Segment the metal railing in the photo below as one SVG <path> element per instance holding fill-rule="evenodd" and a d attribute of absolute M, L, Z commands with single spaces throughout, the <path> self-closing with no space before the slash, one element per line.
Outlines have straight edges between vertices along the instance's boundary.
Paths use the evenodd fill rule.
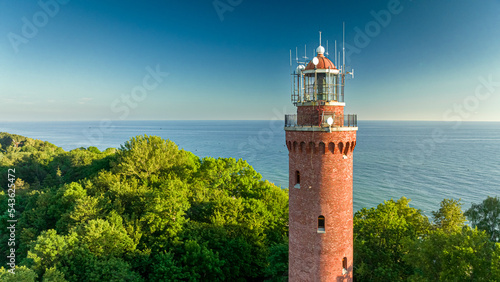
<path fill-rule="evenodd" d="M 355 114 L 347 114 L 349 115 L 344 115 L 344 127 L 357 127 L 357 115 Z"/>

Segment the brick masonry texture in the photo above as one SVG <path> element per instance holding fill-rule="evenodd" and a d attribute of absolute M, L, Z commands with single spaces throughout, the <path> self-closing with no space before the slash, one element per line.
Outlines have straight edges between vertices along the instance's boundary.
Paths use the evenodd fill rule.
<path fill-rule="evenodd" d="M 286 131 L 286 144 L 289 151 L 289 254 L 289 281 L 352 281 L 353 259 L 353 197 L 352 188 L 353 162 L 352 153 L 356 144 L 356 130 L 350 131 L 323 132 L 303 131 Z M 318 218 L 321 215 L 325 217 L 325 233 L 318 233 Z M 312 107 L 298 107 L 298 120 L 302 114 L 317 111 Z M 348 274 L 342 275 L 342 260 L 346 256 Z M 334 106 L 324 110 L 343 113 L 343 107 Z M 296 171 L 300 171 L 300 188 L 293 188 L 296 184 Z"/>
<path fill-rule="evenodd" d="M 334 126 L 343 126 L 343 106 L 298 106 L 297 109 L 297 125 L 319 125 L 320 119 L 322 112 L 333 112 L 336 116 L 341 117 L 335 120 Z"/>

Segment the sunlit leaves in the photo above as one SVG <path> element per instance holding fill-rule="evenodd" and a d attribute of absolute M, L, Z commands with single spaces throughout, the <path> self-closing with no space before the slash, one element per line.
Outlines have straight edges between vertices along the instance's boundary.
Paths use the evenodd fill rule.
<path fill-rule="evenodd" d="M 356 213 L 354 217 L 354 246 L 355 250 L 354 257 L 355 274 L 357 278 L 362 281 L 385 281 L 390 280 L 394 281 L 403 279 L 411 273 L 412 269 L 402 261 L 405 252 L 404 247 L 405 242 L 414 240 L 429 232 L 430 228 L 430 224 L 427 218 L 423 215 L 421 211 L 409 206 L 410 200 L 403 197 L 397 201 L 391 200 L 378 205 L 377 208 L 368 209 L 364 208 Z"/>
<path fill-rule="evenodd" d="M 157 136 L 149 136 L 145 135 L 134 137 L 125 143 L 121 148 L 117 155 L 117 163 L 113 171 L 129 176 L 133 176 L 143 180 L 147 179 L 154 174 L 159 174 L 168 170 L 176 166 L 184 165 L 192 156 L 183 150 L 179 150 L 176 144 L 169 140 L 165 140 Z"/>
<path fill-rule="evenodd" d="M 462 211 L 461 206 L 460 200 L 444 199 L 440 204 L 440 210 L 432 212 L 434 219 L 434 223 L 436 227 L 446 232 L 452 232 L 459 231 L 464 225 L 466 219 Z"/>
<path fill-rule="evenodd" d="M 81 243 L 90 250 L 90 252 L 97 256 L 112 256 L 119 257 L 125 253 L 135 250 L 135 245 L 132 239 L 128 235 L 125 229 L 121 224 L 121 222 L 115 223 L 110 223 L 106 220 L 100 219 L 92 220 L 85 224 L 80 226 L 77 230 Z"/>
<path fill-rule="evenodd" d="M 469 227 L 462 229 L 452 233 L 439 229 L 433 232 L 424 238 L 416 241 L 408 247 L 408 253 L 405 257 L 404 260 L 415 268 L 415 273 L 409 279 L 419 281 L 423 279 L 429 281 L 437 280 L 442 281 L 499 281 L 500 275 L 493 273 L 496 271 L 493 265 L 495 263 L 491 256 L 498 255 L 499 251 L 489 239 L 486 233 Z"/>

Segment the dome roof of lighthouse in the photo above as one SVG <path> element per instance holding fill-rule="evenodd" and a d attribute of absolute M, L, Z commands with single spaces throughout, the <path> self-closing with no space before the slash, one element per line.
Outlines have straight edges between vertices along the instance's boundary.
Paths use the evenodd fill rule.
<path fill-rule="evenodd" d="M 318 64 L 316 65 L 316 69 L 336 69 L 336 68 L 332 62 L 326 57 L 323 54 L 323 52 L 318 52 L 318 54 L 316 58 L 318 59 Z M 305 70 L 314 70 L 315 68 L 315 64 L 314 66 L 313 60 L 311 60 L 306 67 Z M 323 50 L 319 50 L 322 51 L 325 49 L 323 47 Z M 318 49 L 320 49 L 319 46 Z"/>

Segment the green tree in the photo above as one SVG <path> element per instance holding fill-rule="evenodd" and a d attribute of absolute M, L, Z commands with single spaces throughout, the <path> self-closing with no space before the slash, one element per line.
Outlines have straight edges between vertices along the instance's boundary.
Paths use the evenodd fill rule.
<path fill-rule="evenodd" d="M 43 276 L 42 281 L 43 282 L 66 282 L 68 281 L 64 278 L 64 274 L 58 270 L 54 267 L 51 268 L 46 270 Z"/>
<path fill-rule="evenodd" d="M 268 281 L 278 282 L 287 281 L 288 273 L 288 267 L 289 249 L 288 242 L 286 242 L 281 244 L 277 244 L 270 247 L 269 251 L 270 253 L 268 257 L 268 266 L 266 270 L 266 274 L 271 278 Z"/>
<path fill-rule="evenodd" d="M 496 277 L 498 281 L 499 279 L 500 281 L 500 243 L 496 243 L 494 250 L 494 251 L 492 254 L 492 268 L 491 266 L 492 272 L 492 277 Z"/>
<path fill-rule="evenodd" d="M 174 253 L 170 252 L 162 252 L 155 255 L 152 265 L 152 271 L 149 275 L 149 281 L 159 281 L 157 282 L 165 281 L 168 276 L 170 281 L 176 281 L 184 279 L 183 269 L 179 262 L 174 259 Z"/>
<path fill-rule="evenodd" d="M 87 270 L 85 275 L 81 275 L 81 279 L 83 279 L 86 281 L 100 281 L 121 282 L 126 281 L 135 282 L 144 281 L 144 279 L 137 273 L 131 270 L 130 264 L 120 258 L 112 257 L 107 258 L 95 260 L 88 264 Z"/>
<path fill-rule="evenodd" d="M 86 149 L 91 152 L 96 154 L 100 154 L 101 152 L 98 148 L 94 146 L 91 146 Z"/>
<path fill-rule="evenodd" d="M 375 208 L 368 209 L 364 208 L 354 214 L 354 272 L 355 278 L 359 281 L 398 281 L 403 280 L 413 273 L 413 268 L 403 261 L 406 245 L 418 238 L 426 234 L 430 231 L 430 224 L 428 218 L 422 214 L 421 210 L 416 209 L 409 206 L 410 200 L 403 197 L 396 201 L 392 200 L 386 201 Z"/>
<path fill-rule="evenodd" d="M 144 208 L 140 221 L 143 223 L 142 229 L 153 237 L 161 237 L 165 236 L 169 238 L 173 237 L 182 229 L 183 225 L 186 221 L 184 215 L 189 206 L 185 184 L 177 180 L 162 183 L 161 188 L 145 193 L 141 203 Z"/>
<path fill-rule="evenodd" d="M 86 195 L 82 195 L 82 197 L 75 199 L 73 204 L 71 208 L 67 209 L 60 217 L 56 224 L 56 229 L 60 232 L 66 232 L 70 230 L 70 229 L 88 221 L 98 219 L 98 217 L 103 215 L 102 211 L 102 207 L 99 206 L 99 201 L 103 197 L 94 197 Z"/>
<path fill-rule="evenodd" d="M 91 220 L 77 229 L 80 236 L 79 241 L 93 254 L 99 257 L 102 256 L 109 256 L 120 257 L 125 253 L 133 251 L 136 246 L 133 241 L 128 235 L 121 223 L 121 218 L 114 223 L 109 223 L 109 221 L 101 219 Z"/>
<path fill-rule="evenodd" d="M 415 271 L 409 280 L 412 281 L 500 281 L 500 277 L 494 264 L 494 256 L 498 256 L 500 252 L 493 242 L 490 241 L 486 232 L 466 227 L 461 230 L 451 233 L 443 229 L 439 229 L 424 237 L 416 241 L 409 247 L 406 255 L 404 261 L 414 267 Z"/>
<path fill-rule="evenodd" d="M 478 229 L 486 231 L 490 235 L 490 239 L 493 241 L 500 242 L 500 197 L 487 197 L 482 203 L 478 204 L 472 204 L 471 208 L 466 211 L 465 214 L 471 223 L 473 227 L 477 227 Z"/>
<path fill-rule="evenodd" d="M 34 271 L 30 269 L 25 266 L 16 267 L 15 270 L 15 274 L 13 274 L 9 272 L 3 267 L 0 268 L 0 281 L 5 282 L 34 282 L 38 276 Z"/>
<path fill-rule="evenodd" d="M 207 243 L 201 244 L 193 240 L 188 240 L 183 243 L 184 253 L 180 259 L 180 260 L 184 266 L 184 274 L 188 281 L 224 281 L 222 266 L 224 265 L 224 261 L 219 258 L 219 254 L 213 251 L 207 247 Z"/>
<path fill-rule="evenodd" d="M 169 140 L 164 140 L 157 136 L 137 136 L 131 139 L 121 146 L 120 150 L 117 155 L 117 162 L 114 171 L 129 176 L 133 176 L 143 180 L 147 179 L 154 174 L 159 174 L 175 168 L 176 166 L 181 167 L 185 165 L 194 165 L 194 159 L 192 154 L 178 149 L 177 145 L 173 142 Z"/>
<path fill-rule="evenodd" d="M 437 211 L 433 211 L 432 213 L 434 220 L 434 224 L 435 228 L 441 229 L 447 233 L 459 231 L 462 227 L 463 228 L 466 220 L 461 207 L 462 205 L 461 200 L 445 199 L 440 203 L 440 209 Z"/>
<path fill-rule="evenodd" d="M 64 263 L 65 259 L 72 251 L 78 243 L 77 233 L 72 233 L 66 236 L 58 235 L 55 230 L 51 229 L 52 230 L 43 231 L 37 239 L 32 245 L 27 257 L 29 262 L 32 266 L 32 269 L 36 271 L 39 275 L 43 275 L 46 269 L 49 269 L 53 267 L 60 268 Z"/>

